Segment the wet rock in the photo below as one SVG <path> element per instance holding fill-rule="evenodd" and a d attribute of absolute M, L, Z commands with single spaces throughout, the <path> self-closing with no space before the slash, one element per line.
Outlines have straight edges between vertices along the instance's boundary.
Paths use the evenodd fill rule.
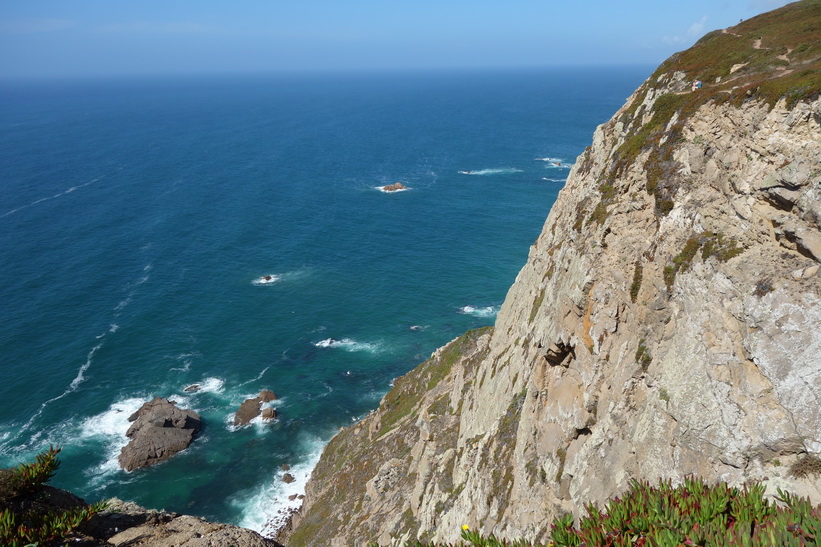
<path fill-rule="evenodd" d="M 261 415 L 264 420 L 274 420 L 277 416 L 276 410 L 272 408 L 268 408 L 262 409 L 262 403 L 273 401 L 278 399 L 275 393 L 267 389 L 261 391 L 257 397 L 246 399 L 241 405 L 235 415 L 233 425 L 238 426 L 246 425 L 255 418 Z"/>
<path fill-rule="evenodd" d="M 133 423 L 125 434 L 132 440 L 121 451 L 118 461 L 122 468 L 129 471 L 163 461 L 189 446 L 202 427 L 201 417 L 195 412 L 178 408 L 174 402 L 158 397 L 146 403 L 128 419 Z"/>
<path fill-rule="evenodd" d="M 395 182 L 397 183 L 390 184 L 382 187 L 383 191 L 388 192 L 392 192 L 409 189 L 409 188 L 400 182 Z"/>

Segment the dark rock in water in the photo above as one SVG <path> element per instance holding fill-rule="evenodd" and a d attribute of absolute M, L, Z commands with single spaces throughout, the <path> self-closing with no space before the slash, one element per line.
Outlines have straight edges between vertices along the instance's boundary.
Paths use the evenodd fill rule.
<path fill-rule="evenodd" d="M 167 459 L 189 446 L 202 427 L 201 417 L 195 412 L 178 408 L 175 403 L 162 398 L 157 397 L 151 401 L 146 403 L 136 412 L 129 417 L 129 421 L 134 422 L 125 434 L 132 440 L 121 451 L 118 460 L 121 467 L 127 471 L 148 466 Z"/>
<path fill-rule="evenodd" d="M 200 384 L 194 384 L 187 386 L 183 391 L 187 393 L 191 393 L 199 391 L 200 387 Z"/>
<path fill-rule="evenodd" d="M 244 401 L 236 413 L 233 422 L 234 426 L 240 426 L 248 424 L 252 419 L 260 415 L 261 410 L 260 409 L 262 402 L 258 396 Z"/>
<path fill-rule="evenodd" d="M 400 182 L 395 182 L 397 183 L 387 185 L 382 187 L 383 191 L 388 192 L 392 192 L 409 189 L 409 188 Z"/>
<path fill-rule="evenodd" d="M 281 470 L 284 471 L 289 471 L 291 467 L 289 464 L 285 463 L 283 463 L 280 467 Z"/>
<path fill-rule="evenodd" d="M 283 482 L 288 483 L 292 483 L 296 481 L 295 477 L 289 473 L 285 473 L 282 478 Z"/>
<path fill-rule="evenodd" d="M 266 420 L 271 420 L 277 417 L 276 409 L 270 408 L 261 409 L 263 402 L 269 402 L 277 399 L 277 397 L 271 390 L 262 390 L 258 397 L 246 399 L 241 405 L 234 417 L 234 426 L 240 426 L 248 424 L 251 420 L 262 414 L 262 418 Z"/>

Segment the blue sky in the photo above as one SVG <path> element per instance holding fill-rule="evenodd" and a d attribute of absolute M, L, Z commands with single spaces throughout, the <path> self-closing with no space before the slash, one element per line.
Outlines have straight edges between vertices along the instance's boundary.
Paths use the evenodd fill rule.
<path fill-rule="evenodd" d="M 482 0 L 147 0 L 1 0 L 0 5 L 0 78 L 116 75 L 269 72 L 283 70 L 464 68 L 575 65 L 658 64 L 676 51 L 688 48 L 700 35 L 789 3 L 781 0 L 692 0 L 670 3 L 657 0 L 614 1 Z"/>

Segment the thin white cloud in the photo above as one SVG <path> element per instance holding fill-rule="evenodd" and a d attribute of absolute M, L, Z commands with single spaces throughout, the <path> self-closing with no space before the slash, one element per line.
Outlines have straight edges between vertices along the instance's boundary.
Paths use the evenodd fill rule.
<path fill-rule="evenodd" d="M 75 26 L 76 22 L 71 20 L 50 18 L 32 19 L 0 22 L 0 33 L 7 34 L 25 34 L 54 32 Z"/>
<path fill-rule="evenodd" d="M 708 18 L 705 14 L 698 22 L 691 25 L 687 31 L 687 36 L 690 38 L 696 38 L 701 36 L 704 32 Z"/>
<path fill-rule="evenodd" d="M 141 22 L 123 23 L 105 25 L 98 28 L 99 32 L 110 33 L 156 34 L 201 34 L 215 32 L 212 28 L 198 23 L 182 22 L 177 23 L 161 22 L 153 22 L 139 21 Z"/>
<path fill-rule="evenodd" d="M 704 33 L 708 19 L 706 15 L 701 17 L 698 21 L 694 23 L 684 32 L 672 36 L 666 35 L 662 37 L 662 41 L 667 44 L 676 45 L 687 44 L 692 43 L 692 41 L 702 36 Z"/>

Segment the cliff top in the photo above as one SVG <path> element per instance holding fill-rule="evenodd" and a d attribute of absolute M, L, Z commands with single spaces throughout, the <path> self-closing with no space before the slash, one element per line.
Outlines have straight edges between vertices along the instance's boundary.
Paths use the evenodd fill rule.
<path fill-rule="evenodd" d="M 673 55 L 656 70 L 649 81 L 656 81 L 665 74 L 680 72 L 689 80 L 701 80 L 703 85 L 694 98 L 694 102 L 703 103 L 710 100 L 741 102 L 750 98 L 762 98 L 772 105 L 784 96 L 788 98 L 788 107 L 798 101 L 815 96 L 821 91 L 821 6 L 821 0 L 803 0 L 745 21 L 733 27 L 708 33 L 689 49 Z"/>

